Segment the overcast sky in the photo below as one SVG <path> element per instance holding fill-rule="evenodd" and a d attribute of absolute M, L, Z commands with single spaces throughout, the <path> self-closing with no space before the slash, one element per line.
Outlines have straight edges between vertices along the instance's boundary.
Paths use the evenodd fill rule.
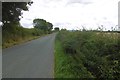
<path fill-rule="evenodd" d="M 27 28 L 31 28 L 33 27 L 32 22 L 33 24 L 33 19 L 37 18 L 44 19 L 49 22 L 53 23 L 54 27 L 64 28 L 72 30 L 73 29 L 81 29 L 82 27 L 83 26 L 88 29 L 95 29 L 99 27 L 97 26 L 104 25 L 105 28 L 110 29 L 116 25 L 118 24 L 118 3 L 120 0 L 33 0 L 34 3 L 33 3 L 31 7 L 29 7 L 29 11 L 27 11 L 23 12 L 23 17 L 20 21 L 22 26 Z"/>

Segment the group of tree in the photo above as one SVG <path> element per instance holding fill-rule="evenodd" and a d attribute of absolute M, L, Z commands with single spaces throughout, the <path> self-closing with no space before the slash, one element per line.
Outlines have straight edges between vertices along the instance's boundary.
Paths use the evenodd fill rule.
<path fill-rule="evenodd" d="M 29 29 L 27 28 L 22 27 L 20 23 L 20 19 L 23 18 L 22 13 L 23 15 L 22 11 L 27 11 L 29 10 L 29 6 L 30 6 L 34 3 L 32 1 L 28 2 L 3 2 L 2 5 L 2 34 L 3 36 L 2 41 L 2 45 L 6 47 L 7 46 L 9 45 L 7 44 L 12 44 L 14 41 L 15 43 L 20 41 L 21 40 L 29 39 L 29 38 L 43 35 L 44 34 L 51 33 L 51 31 L 53 27 L 52 23 L 45 21 L 47 20 L 39 19 L 35 19 L 33 20 L 34 28 Z"/>
<path fill-rule="evenodd" d="M 2 28 L 3 34 L 5 37 L 6 33 L 12 34 L 11 33 L 11 32 L 16 32 L 16 33 L 14 33 L 14 35 L 17 34 L 17 33 L 16 28 L 17 27 L 21 27 L 23 28 L 22 30 L 20 28 L 19 32 L 21 30 L 21 35 L 22 33 L 26 33 L 27 32 L 23 32 L 23 29 L 25 29 L 27 28 L 24 28 L 20 25 L 20 22 L 19 22 L 22 17 L 23 19 L 22 13 L 23 15 L 22 11 L 27 11 L 29 10 L 29 6 L 30 6 L 34 3 L 31 1 L 29 2 L 3 2 L 2 5 L 2 25 L 3 23 Z M 49 22 L 45 21 L 47 20 L 36 18 L 38 19 L 34 19 L 33 21 L 33 25 L 35 30 L 32 31 L 36 31 L 36 28 L 38 33 L 39 31 L 37 30 L 39 30 L 45 33 L 45 34 L 47 33 L 51 33 L 51 32 L 53 28 L 53 24 Z"/>
<path fill-rule="evenodd" d="M 54 29 L 55 31 L 59 31 L 59 27 L 55 27 Z"/>
<path fill-rule="evenodd" d="M 23 15 L 22 11 L 27 11 L 30 9 L 28 7 L 32 5 L 33 4 L 32 0 L 31 2 L 3 2 L 2 5 L 2 18 L 3 28 L 2 26 L 3 32 L 5 31 L 6 33 L 6 30 L 14 30 L 12 29 L 16 26 L 19 27 L 23 27 L 19 24 L 21 23 L 19 22 L 22 17 L 23 19 L 22 13 Z M 53 28 L 53 24 L 49 22 L 45 21 L 47 20 L 36 18 L 38 19 L 34 19 L 33 21 L 33 25 L 35 29 L 41 30 L 45 32 L 46 33 L 51 33 L 51 32 Z M 53 29 L 56 31 L 59 31 L 59 28 L 57 27 Z"/>
<path fill-rule="evenodd" d="M 45 21 L 47 20 L 36 18 L 38 19 L 34 19 L 33 22 L 34 28 L 36 28 L 42 30 L 46 33 L 50 33 L 53 28 L 53 24 L 49 22 Z"/>
<path fill-rule="evenodd" d="M 31 4 L 34 2 L 3 2 L 2 5 L 2 16 L 3 30 L 7 29 L 9 29 L 5 27 L 14 27 L 15 25 L 20 26 L 21 26 L 19 22 L 22 17 L 23 17 L 22 14 L 23 14 L 22 11 L 28 11 L 28 7 L 32 5 Z M 52 23 L 45 21 L 47 20 L 39 19 L 34 19 L 33 24 L 34 24 L 34 28 L 40 29 L 46 32 L 50 32 L 51 31 L 53 27 Z"/>

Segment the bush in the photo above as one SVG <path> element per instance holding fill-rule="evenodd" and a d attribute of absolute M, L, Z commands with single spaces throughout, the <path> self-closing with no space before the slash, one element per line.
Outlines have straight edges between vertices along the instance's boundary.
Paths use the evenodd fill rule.
<path fill-rule="evenodd" d="M 19 24 L 7 24 L 3 26 L 2 29 L 2 37 L 3 35 L 2 42 L 3 48 L 7 47 L 11 47 L 9 46 L 12 45 L 13 43 L 13 45 L 22 41 L 24 41 L 28 39 L 28 40 L 33 37 L 41 36 L 41 35 L 45 34 L 44 31 L 33 28 L 29 29 L 28 28 L 24 28 L 17 25 Z"/>
<path fill-rule="evenodd" d="M 72 54 L 73 59 L 77 62 L 74 63 L 78 63 L 75 65 L 83 63 L 82 64 L 91 74 L 97 78 L 114 78 L 119 79 L 120 69 L 120 39 L 118 37 L 120 34 L 118 33 L 112 33 L 102 32 L 78 31 L 71 32 L 69 31 L 63 30 L 59 32 L 56 38 L 57 40 L 61 42 L 62 46 L 63 49 L 65 53 Z M 77 69 L 79 70 L 80 65 Z M 73 69 L 74 71 L 74 68 Z"/>

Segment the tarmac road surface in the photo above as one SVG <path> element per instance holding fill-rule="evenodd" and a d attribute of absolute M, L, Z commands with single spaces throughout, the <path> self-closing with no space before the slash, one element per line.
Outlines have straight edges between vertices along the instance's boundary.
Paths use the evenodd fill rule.
<path fill-rule="evenodd" d="M 12 48 L 3 49 L 2 56 L 3 60 L 2 58 L 2 77 L 5 78 L 53 78 L 54 76 L 54 42 L 56 34 L 57 33 L 53 33 L 35 40 L 30 41 L 22 44 L 11 47 Z"/>

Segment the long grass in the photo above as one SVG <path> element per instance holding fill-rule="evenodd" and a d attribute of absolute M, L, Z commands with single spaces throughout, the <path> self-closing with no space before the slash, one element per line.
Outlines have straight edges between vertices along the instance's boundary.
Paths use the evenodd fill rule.
<path fill-rule="evenodd" d="M 58 78 L 94 78 L 105 78 L 107 79 L 112 78 L 119 79 L 120 75 L 120 44 L 119 33 L 113 33 L 101 32 L 83 31 L 77 31 L 73 32 L 65 31 L 60 31 L 57 36 L 56 39 L 56 46 L 55 51 L 56 49 L 55 56 L 56 60 L 55 69 L 55 77 Z"/>
<path fill-rule="evenodd" d="M 56 40 L 55 45 L 55 78 L 93 78 L 94 76 L 88 71 L 87 70 L 85 66 L 84 68 L 84 64 L 83 66 L 82 62 L 77 63 L 76 60 L 71 56 L 73 55 L 69 55 L 65 54 L 64 49 L 63 51 L 62 45 L 60 41 Z"/>
<path fill-rule="evenodd" d="M 41 30 L 39 30 L 34 28 L 30 29 L 21 27 L 18 27 L 18 25 L 12 25 L 8 26 L 9 25 L 5 26 L 4 26 L 2 30 L 2 48 L 7 48 L 17 44 L 19 44 L 30 40 L 38 38 L 43 35 L 46 34 Z"/>

